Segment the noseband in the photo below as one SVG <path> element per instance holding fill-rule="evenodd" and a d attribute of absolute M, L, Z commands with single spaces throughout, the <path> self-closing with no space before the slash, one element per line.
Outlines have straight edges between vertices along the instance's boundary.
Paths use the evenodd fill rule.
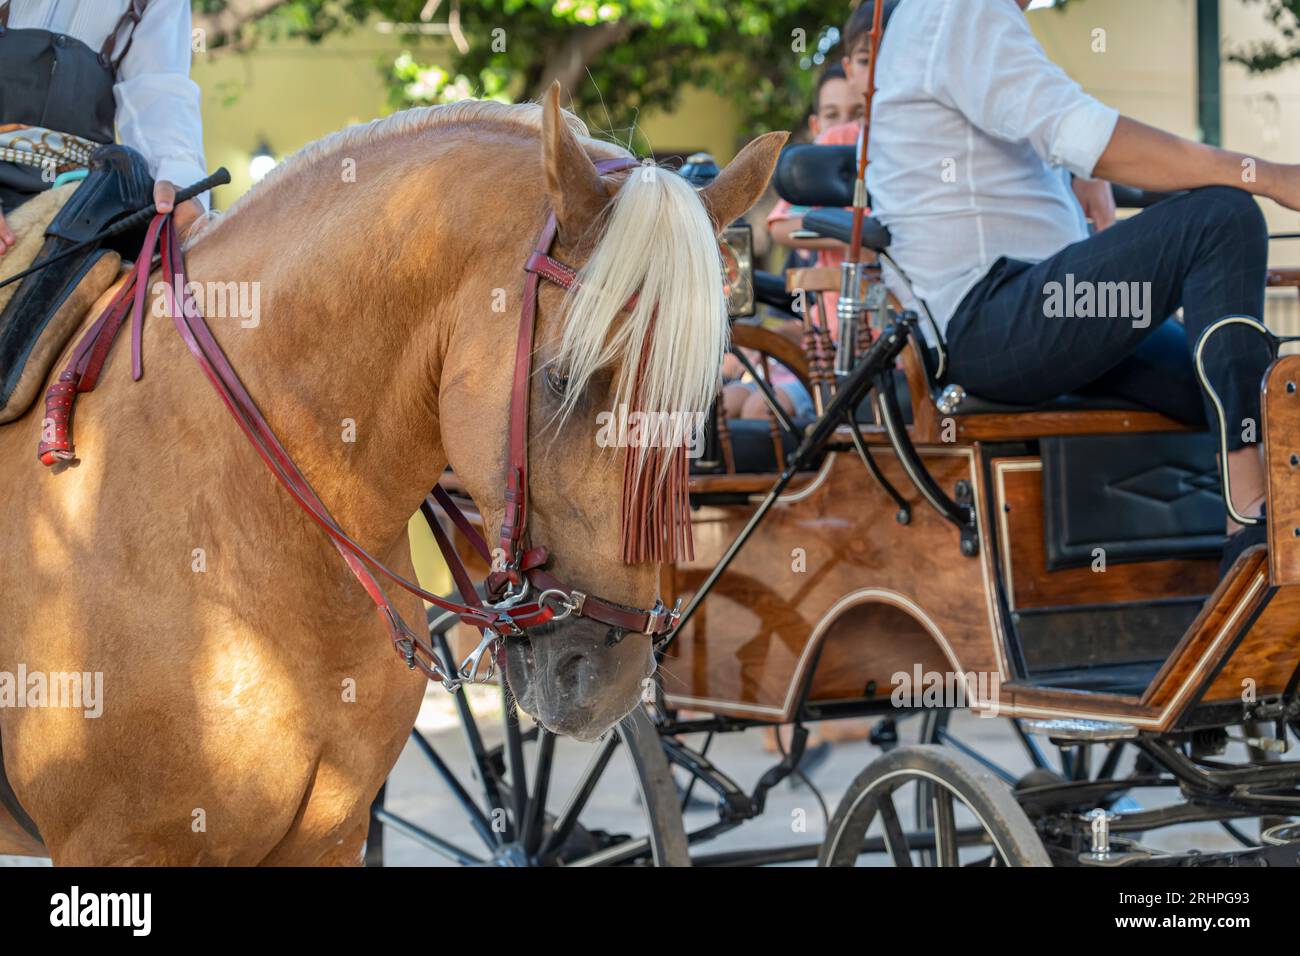
<path fill-rule="evenodd" d="M 148 282 L 156 251 L 166 275 L 176 277 L 163 295 L 179 334 L 264 462 L 299 506 L 327 534 L 384 619 L 397 653 L 408 665 L 452 690 L 462 683 L 490 679 L 504 658 L 503 638 L 525 636 L 526 629 L 569 618 L 587 618 L 623 632 L 644 633 L 659 643 L 674 629 L 679 613 L 658 601 L 651 610 L 629 608 L 566 586 L 544 569 L 549 557 L 545 546 L 527 547 L 529 401 L 539 286 L 542 278 L 568 290 L 577 282 L 577 271 L 549 256 L 559 224 L 552 211 L 527 261 L 511 394 L 508 471 L 500 546 L 508 562 L 486 578 L 487 601 L 480 599 L 467 570 L 435 512 L 440 508 L 486 562 L 493 563 L 487 544 L 444 488 L 436 485 L 421 507 L 461 597 L 459 602 L 432 593 L 392 571 L 343 531 L 285 450 L 244 387 L 190 295 L 184 259 L 171 214 L 154 218 L 135 266 L 117 296 L 80 341 L 67 368 L 46 394 L 46 416 L 38 454 L 43 464 L 64 467 L 76 461 L 71 432 L 74 403 L 79 393 L 93 390 L 112 343 L 129 315 L 132 319 L 133 379 L 142 376 L 140 352 Z M 479 630 L 483 639 L 454 672 L 424 634 L 417 634 L 403 620 L 379 583 L 376 573 Z M 633 159 L 615 158 L 595 162 L 599 174 L 616 172 L 640 165 Z"/>

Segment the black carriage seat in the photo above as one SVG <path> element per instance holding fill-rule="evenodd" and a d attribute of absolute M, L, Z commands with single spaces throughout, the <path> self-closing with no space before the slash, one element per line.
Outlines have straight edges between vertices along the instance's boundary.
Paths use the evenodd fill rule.
<path fill-rule="evenodd" d="M 772 425 L 768 420 L 752 419 L 728 419 L 727 426 L 734 471 L 738 474 L 774 474 L 781 470 L 776 454 Z M 691 462 L 691 472 L 698 475 L 719 474 L 726 472 L 725 462 L 716 441 L 716 423 L 709 422 L 710 435 L 706 436 L 704 455 Z M 796 437 L 787 432 L 779 431 L 784 457 L 792 455 L 797 445 Z M 813 423 L 813 419 L 797 417 L 792 420 L 800 433 Z"/>
<path fill-rule="evenodd" d="M 833 238 L 845 243 L 852 242 L 852 212 L 842 208 L 819 208 L 810 211 L 803 216 L 804 228 L 825 237 Z M 877 252 L 882 252 L 888 249 L 891 237 L 887 228 L 872 216 L 865 216 L 863 222 L 861 235 L 864 248 Z"/>
<path fill-rule="evenodd" d="M 831 146 L 815 144 L 797 144 L 783 149 L 773 176 L 773 185 L 779 195 L 793 205 L 820 207 L 847 207 L 852 205 L 854 186 L 856 179 L 856 148 L 852 146 Z"/>

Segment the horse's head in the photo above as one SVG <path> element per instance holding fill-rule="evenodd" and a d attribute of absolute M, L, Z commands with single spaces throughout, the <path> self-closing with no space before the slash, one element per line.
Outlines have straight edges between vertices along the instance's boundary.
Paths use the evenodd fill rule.
<path fill-rule="evenodd" d="M 689 528 L 682 483 L 686 454 L 717 387 L 728 331 L 716 234 L 757 201 L 769 178 L 786 134 L 768 134 L 748 145 L 711 185 L 698 192 L 673 172 L 649 166 L 602 176 L 589 156 L 619 155 L 610 147 L 580 136 L 580 124 L 560 109 L 554 88 L 543 106 L 535 197 L 522 181 L 527 169 L 515 171 L 510 218 L 498 227 L 511 233 L 516 260 L 494 264 L 475 320 L 461 322 L 445 356 L 438 404 L 443 443 L 451 464 L 482 510 L 492 543 L 499 533 L 508 468 L 505 435 L 524 257 L 549 208 L 557 214 L 558 234 L 551 255 L 579 270 L 579 284 L 568 293 L 544 282 L 540 289 L 530 397 L 527 545 L 547 547 L 550 573 L 571 588 L 634 608 L 650 608 L 659 596 L 659 561 L 670 560 Z M 550 730 L 588 740 L 604 732 L 635 706 L 654 667 L 651 638 L 574 615 L 507 640 L 507 679 L 521 706 Z"/>

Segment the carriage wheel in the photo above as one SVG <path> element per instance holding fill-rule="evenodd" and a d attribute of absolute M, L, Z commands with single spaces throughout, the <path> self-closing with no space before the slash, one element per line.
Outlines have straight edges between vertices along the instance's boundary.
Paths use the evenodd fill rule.
<path fill-rule="evenodd" d="M 818 860 L 821 866 L 854 866 L 862 855 L 883 856 L 895 866 L 1048 866 L 1052 865 L 1034 827 L 1016 801 L 1008 785 L 971 758 L 941 746 L 921 745 L 897 748 L 872 762 L 850 785 L 831 822 Z M 916 788 L 925 788 L 929 804 L 928 813 L 918 822 L 916 813 L 906 820 L 899 810 L 913 805 Z M 877 817 L 880 822 L 880 835 L 867 835 Z"/>
<path fill-rule="evenodd" d="M 455 694 L 464 747 L 439 750 L 416 729 L 411 736 L 462 813 L 458 833 L 436 833 L 393 812 L 388 785 L 381 789 L 373 806 L 365 859 L 367 866 L 383 866 L 385 829 L 392 830 L 460 865 L 561 866 L 635 865 L 690 866 L 688 845 L 677 792 L 657 730 L 641 708 L 634 710 L 615 730 L 590 747 L 588 763 L 562 804 L 555 797 L 557 737 L 539 727 L 522 729 L 513 700 L 505 695 L 500 744 L 487 745 L 463 688 Z M 639 794 L 645 826 L 638 834 L 611 833 L 584 819 L 593 792 L 597 790 L 617 750 L 625 750 Z M 630 803 L 637 797 L 625 787 L 615 792 Z"/>

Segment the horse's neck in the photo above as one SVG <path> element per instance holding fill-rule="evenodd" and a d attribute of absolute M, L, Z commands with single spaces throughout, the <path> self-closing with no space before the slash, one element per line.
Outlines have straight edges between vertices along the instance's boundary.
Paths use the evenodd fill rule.
<path fill-rule="evenodd" d="M 517 304 L 533 223 L 542 221 L 543 196 L 500 189 L 507 180 L 536 183 L 541 177 L 521 174 L 537 150 L 530 137 L 485 151 L 470 137 L 435 131 L 411 146 L 423 159 L 415 172 L 384 167 L 405 153 L 387 148 L 357 161 L 368 174 L 358 183 L 342 182 L 330 162 L 302 173 L 242 211 L 194 248 L 191 257 L 192 280 L 258 282 L 262 321 L 249 330 L 233 319 L 209 320 L 263 414 L 344 528 L 376 529 L 362 544 L 382 544 L 386 533 L 398 534 L 446 465 L 453 442 L 461 459 L 482 454 L 487 475 L 504 450 Z M 502 291 L 510 305 L 501 313 Z"/>
<path fill-rule="evenodd" d="M 327 255 L 325 242 L 289 242 L 252 210 L 191 250 L 188 277 L 204 292 L 235 281 L 242 302 L 257 305 L 257 315 L 208 315 L 206 319 L 265 418 L 336 519 L 368 548 L 385 545 L 396 537 L 443 466 L 436 404 L 438 337 L 437 323 L 420 322 L 400 277 L 380 276 L 362 262 L 365 242 L 374 240 L 358 230 L 352 246 Z M 245 470 L 266 468 L 250 448 L 241 448 L 231 467 Z M 232 421 L 226 431 L 236 444 L 248 444 Z M 216 304 L 210 292 L 199 308 Z"/>

